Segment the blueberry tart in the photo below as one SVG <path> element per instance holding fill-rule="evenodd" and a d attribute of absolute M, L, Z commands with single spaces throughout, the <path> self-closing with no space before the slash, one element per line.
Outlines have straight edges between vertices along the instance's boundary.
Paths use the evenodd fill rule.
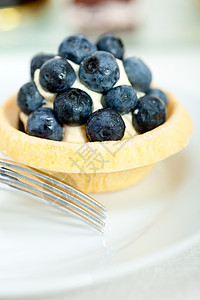
<path fill-rule="evenodd" d="M 142 59 L 137 57 L 126 57 L 124 46 L 120 38 L 112 34 L 104 34 L 95 43 L 83 35 L 76 35 L 65 38 L 58 47 L 58 53 L 54 55 L 41 53 L 34 56 L 30 64 L 30 80 L 19 89 L 17 94 L 8 99 L 0 109 L 0 148 L 1 152 L 22 163 L 44 171 L 85 192 L 101 192 L 118 190 L 130 186 L 145 177 L 157 163 L 181 150 L 187 144 L 192 131 L 192 121 L 186 109 L 173 95 L 152 85 L 152 74 L 150 69 Z"/>

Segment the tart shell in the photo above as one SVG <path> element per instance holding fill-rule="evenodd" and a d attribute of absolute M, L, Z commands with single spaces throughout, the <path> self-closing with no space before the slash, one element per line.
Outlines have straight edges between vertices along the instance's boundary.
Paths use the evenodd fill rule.
<path fill-rule="evenodd" d="M 64 181 L 85 192 L 97 192 L 112 191 L 124 188 L 140 180 L 149 173 L 152 168 L 160 161 L 174 154 L 182 149 L 187 144 L 193 128 L 191 119 L 187 111 L 181 103 L 177 101 L 172 94 L 168 94 L 169 101 L 166 122 L 158 127 L 148 132 L 118 141 L 77 143 L 63 142 L 59 142 L 30 136 L 17 129 L 19 109 L 16 102 L 16 95 L 7 100 L 4 105 L 0 108 L 0 151 L 15 160 L 24 164 L 44 171 Z"/>

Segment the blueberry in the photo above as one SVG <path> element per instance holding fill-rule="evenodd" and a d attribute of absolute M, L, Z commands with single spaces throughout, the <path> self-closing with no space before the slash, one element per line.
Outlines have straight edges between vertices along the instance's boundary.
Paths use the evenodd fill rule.
<path fill-rule="evenodd" d="M 85 92 L 79 89 L 74 88 L 70 88 L 64 92 L 57 95 L 54 101 L 54 110 L 55 114 L 59 120 L 61 122 L 65 124 L 72 125 L 80 125 L 85 124 L 87 120 L 92 112 L 92 107 L 93 103 L 92 100 L 89 95 Z"/>
<path fill-rule="evenodd" d="M 109 33 L 107 34 L 105 34 L 100 37 L 97 42 L 97 46 L 98 50 L 100 50 L 104 51 L 109 52 L 115 56 L 116 58 L 121 59 L 123 58 L 124 52 L 124 47 L 121 39 L 117 36 L 113 34 Z"/>
<path fill-rule="evenodd" d="M 132 114 L 133 117 L 132 122 L 133 120 L 133 125 L 135 129 L 138 133 L 144 133 L 155 128 L 160 125 L 164 123 L 166 119 L 166 107 L 164 103 L 159 98 L 152 96 L 145 96 L 140 98 L 136 107 Z"/>
<path fill-rule="evenodd" d="M 137 103 L 137 96 L 136 92 L 132 86 L 125 85 L 121 85 L 111 89 L 103 95 L 101 100 L 103 107 L 109 107 L 122 114 L 125 114 L 130 112 L 130 111 L 134 109 Z"/>
<path fill-rule="evenodd" d="M 97 50 L 97 49 L 96 45 L 85 36 L 83 35 L 75 35 L 65 38 L 63 41 L 60 45 L 58 51 L 60 56 L 69 59 L 75 63 L 79 64 L 83 59 Z"/>
<path fill-rule="evenodd" d="M 159 89 L 149 89 L 146 94 L 146 95 L 150 95 L 155 96 L 162 100 L 165 104 L 166 106 L 168 103 L 168 98 L 166 94 L 162 91 Z"/>
<path fill-rule="evenodd" d="M 112 88 L 119 78 L 119 69 L 116 60 L 113 55 L 107 52 L 101 51 L 97 51 L 83 60 L 80 65 L 79 72 L 79 76 L 80 80 L 85 86 L 94 91 L 99 92 L 103 92 L 107 91 Z"/>
<path fill-rule="evenodd" d="M 50 92 L 53 93 L 57 93 L 65 90 L 72 86 L 72 85 L 76 79 L 76 75 L 74 70 L 67 60 L 63 58 L 54 58 L 49 60 L 43 64 L 40 70 L 39 80 L 41 85 L 45 90 Z"/>
<path fill-rule="evenodd" d="M 97 110 L 93 113 L 92 113 L 87 122 L 85 128 L 86 133 L 87 137 L 90 142 L 98 141 L 102 142 L 103 141 L 120 140 L 123 138 L 125 129 L 125 124 L 122 118 L 119 113 L 115 111 L 110 108 L 105 108 Z"/>
<path fill-rule="evenodd" d="M 36 69 L 40 69 L 43 64 L 44 63 L 48 60 L 53 58 L 55 56 L 53 55 L 45 54 L 39 53 L 41 54 L 38 54 L 32 58 L 31 63 L 30 69 L 31 73 L 31 78 L 33 81 L 34 77 L 34 73 Z"/>
<path fill-rule="evenodd" d="M 129 80 L 135 89 L 142 92 L 146 92 L 149 89 L 152 78 L 152 76 L 151 72 L 141 59 L 135 57 L 131 57 L 124 60 L 124 67 L 127 74 Z"/>
<path fill-rule="evenodd" d="M 35 111 L 30 114 L 28 118 L 27 125 L 27 132 L 29 135 L 38 137 L 57 141 L 61 141 L 63 136 L 63 129 L 59 122 L 58 122 L 52 109 L 46 107 L 42 107 Z"/>
<path fill-rule="evenodd" d="M 34 111 L 36 110 L 44 104 L 45 102 L 44 98 L 40 95 L 38 91 L 34 82 L 29 82 L 25 84 L 20 88 L 20 89 L 17 96 L 17 103 L 18 105 L 24 113 L 29 114 Z"/>

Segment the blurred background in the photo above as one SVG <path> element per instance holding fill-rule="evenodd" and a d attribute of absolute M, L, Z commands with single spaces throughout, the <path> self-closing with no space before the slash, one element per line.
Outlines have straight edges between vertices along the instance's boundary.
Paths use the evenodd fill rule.
<path fill-rule="evenodd" d="M 0 53 L 15 53 L 28 52 L 32 53 L 40 51 L 51 52 L 56 53 L 59 44 L 65 36 L 79 32 L 87 33 L 94 41 L 100 33 L 111 30 L 120 34 L 128 48 L 133 47 L 137 53 L 141 50 L 147 51 L 171 51 L 192 48 L 199 48 L 200 42 L 200 1 L 196 0 L 100 0 L 0 0 Z"/>

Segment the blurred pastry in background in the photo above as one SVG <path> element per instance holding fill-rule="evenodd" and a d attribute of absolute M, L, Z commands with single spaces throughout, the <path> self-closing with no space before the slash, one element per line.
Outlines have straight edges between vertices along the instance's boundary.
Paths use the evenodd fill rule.
<path fill-rule="evenodd" d="M 78 29 L 90 31 L 116 31 L 132 30 L 140 24 L 142 20 L 146 10 L 145 0 L 73 0 L 71 4 L 69 16 L 72 24 Z"/>

